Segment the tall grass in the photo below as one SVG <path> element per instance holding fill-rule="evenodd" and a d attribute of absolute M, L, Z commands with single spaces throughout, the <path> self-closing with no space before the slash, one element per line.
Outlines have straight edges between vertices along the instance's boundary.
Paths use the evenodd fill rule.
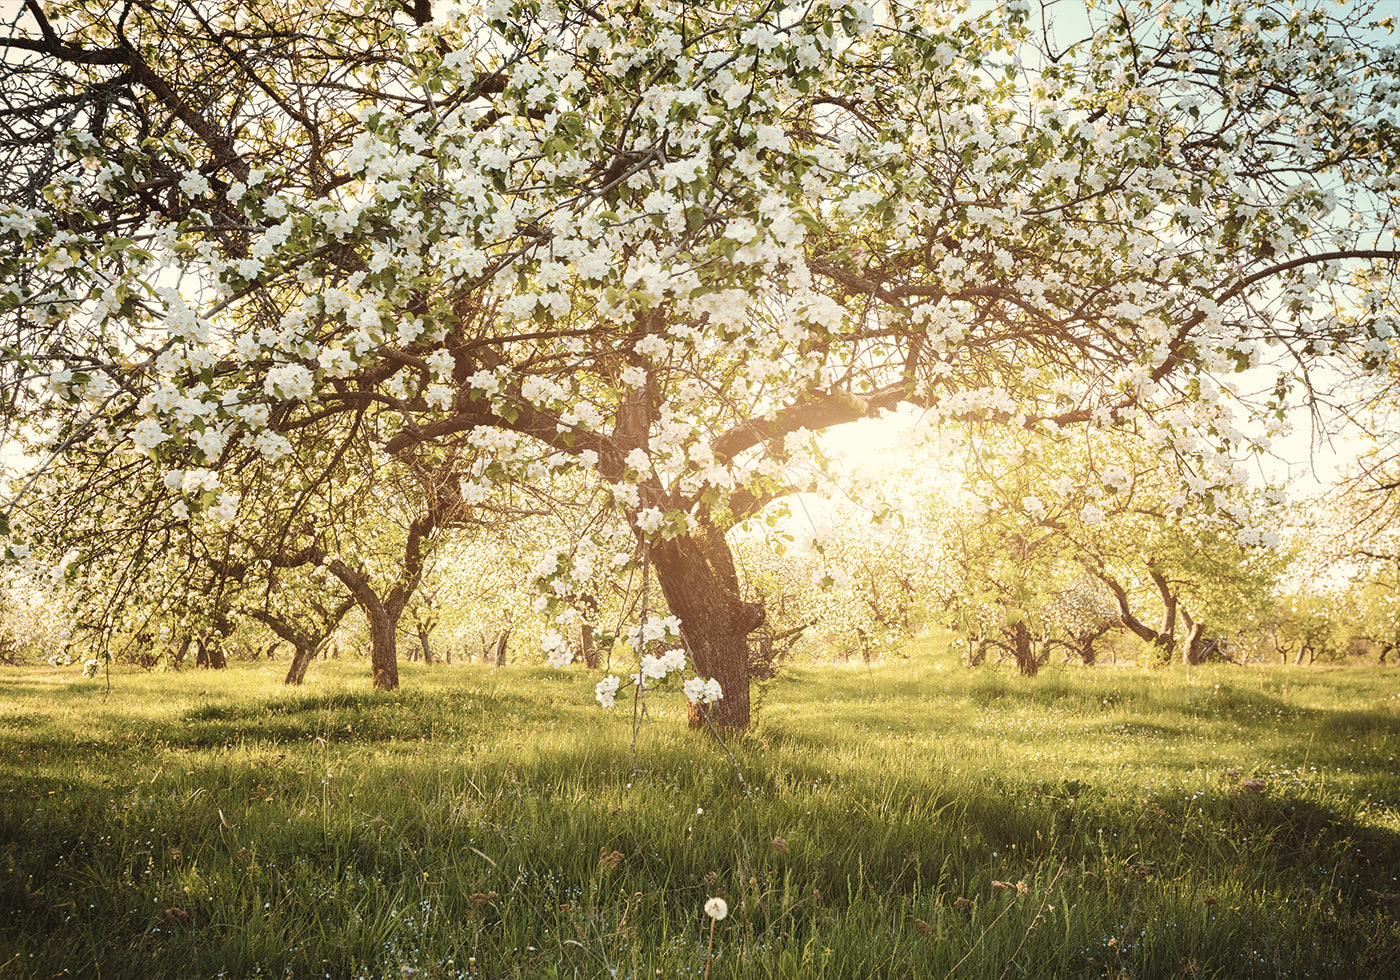
<path fill-rule="evenodd" d="M 962 669 L 921 648 L 906 662 L 859 669 L 802 668 L 762 688 L 759 725 L 730 744 L 743 779 L 710 738 L 685 731 L 679 693 L 654 697 L 631 771 L 629 716 L 597 707 L 586 672 L 405 665 L 400 691 L 373 692 L 359 672 L 319 663 L 307 688 L 286 691 L 270 668 L 113 677 L 112 689 L 47 666 L 0 673 L 0 977 L 170 977 L 747 977 L 1380 977 L 1400 975 L 1400 711 L 1395 670 L 1300 668 L 1054 671 L 1034 680 Z M 731 914 L 716 924 L 711 961 L 705 899 L 724 896 Z"/>

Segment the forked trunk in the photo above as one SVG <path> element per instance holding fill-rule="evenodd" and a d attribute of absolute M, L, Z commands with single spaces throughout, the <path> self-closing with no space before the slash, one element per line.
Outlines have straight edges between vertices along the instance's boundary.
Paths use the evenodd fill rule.
<path fill-rule="evenodd" d="M 326 567 L 347 587 L 365 616 L 370 636 L 373 687 L 383 690 L 393 690 L 399 686 L 396 643 L 397 621 L 403 607 L 402 601 L 387 604 L 382 602 L 363 573 L 338 559 L 326 561 Z"/>
<path fill-rule="evenodd" d="M 303 683 L 309 665 L 318 652 L 318 645 L 302 645 L 298 644 L 295 648 L 287 674 L 284 680 L 284 685 L 299 685 Z"/>
<path fill-rule="evenodd" d="M 1097 653 L 1094 640 L 1090 639 L 1080 638 L 1075 642 L 1074 649 L 1082 664 L 1086 666 L 1092 666 L 1096 665 L 1097 659 Z"/>
<path fill-rule="evenodd" d="M 196 660 L 196 665 L 213 669 L 224 669 L 227 665 L 227 661 L 222 649 L 220 639 L 201 635 L 196 638 L 197 649 Z"/>
<path fill-rule="evenodd" d="M 177 649 L 173 652 L 171 659 L 172 668 L 177 671 L 181 669 L 182 666 L 189 649 L 193 642 L 193 636 L 188 634 L 183 637 L 181 642 Z"/>
<path fill-rule="evenodd" d="M 1205 661 L 1207 654 L 1204 642 L 1203 623 L 1193 620 L 1183 608 L 1182 613 L 1184 621 L 1187 627 L 1187 633 L 1182 646 L 1183 652 L 1183 663 L 1190 666 L 1199 665 Z"/>
<path fill-rule="evenodd" d="M 1095 665 L 1097 661 L 1097 642 L 1114 627 L 1114 621 L 1105 619 L 1100 621 L 1091 627 L 1084 629 L 1075 636 L 1073 642 L 1074 648 L 1083 664 L 1089 666 Z"/>
<path fill-rule="evenodd" d="M 1153 649 L 1154 660 L 1158 663 L 1170 663 L 1175 646 L 1175 631 L 1177 600 L 1167 580 L 1150 562 L 1147 570 L 1157 587 L 1164 606 L 1162 625 L 1160 629 L 1155 629 L 1138 619 L 1132 612 L 1126 590 L 1112 576 L 1101 570 L 1094 572 L 1113 594 L 1119 610 L 1119 622 Z"/>

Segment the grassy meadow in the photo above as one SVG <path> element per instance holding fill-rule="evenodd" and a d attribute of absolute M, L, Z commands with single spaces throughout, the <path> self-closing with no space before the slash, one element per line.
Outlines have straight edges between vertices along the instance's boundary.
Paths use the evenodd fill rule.
<path fill-rule="evenodd" d="M 725 750 L 685 728 L 679 692 L 654 694 L 631 761 L 631 708 L 599 709 L 585 670 L 404 665 L 400 691 L 372 692 L 363 664 L 315 663 L 303 689 L 281 688 L 282 665 L 235 665 L 223 672 L 126 673 L 85 681 L 71 668 L 0 668 L 0 977 L 656 978 L 1003 978 L 1400 977 L 1400 671 L 1384 667 L 1052 670 L 1031 681 L 986 669 L 966 671 L 928 645 L 904 661 L 867 668 L 801 667 L 761 687 L 759 723 Z M 711 921 L 703 907 L 715 895 L 727 900 L 728 917 Z"/>

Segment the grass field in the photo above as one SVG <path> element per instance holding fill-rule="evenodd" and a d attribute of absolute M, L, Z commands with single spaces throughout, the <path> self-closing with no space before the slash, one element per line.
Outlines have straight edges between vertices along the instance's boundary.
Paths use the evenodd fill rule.
<path fill-rule="evenodd" d="M 1400 671 L 1376 667 L 1053 671 L 1033 680 L 961 668 L 922 648 L 910 660 L 871 668 L 805 667 L 763 687 L 757 729 L 731 744 L 737 767 L 712 739 L 685 731 L 679 693 L 657 693 L 630 764 L 630 709 L 600 710 L 584 670 L 405 666 L 399 692 L 371 692 L 363 665 L 316 664 L 304 689 L 281 689 L 279 664 L 173 674 L 117 673 L 107 685 L 55 667 L 0 669 L 0 977 L 829 977 L 1386 978 L 1400 975 Z M 712 922 L 703 906 L 714 895 L 727 899 L 728 917 Z"/>

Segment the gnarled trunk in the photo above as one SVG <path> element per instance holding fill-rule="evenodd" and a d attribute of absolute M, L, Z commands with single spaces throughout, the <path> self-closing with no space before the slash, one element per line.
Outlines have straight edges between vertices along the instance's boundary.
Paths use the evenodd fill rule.
<path fill-rule="evenodd" d="M 1097 661 L 1097 642 L 1115 626 L 1114 620 L 1103 620 L 1078 632 L 1072 639 L 1072 646 L 1082 663 L 1087 666 L 1094 666 Z"/>
<path fill-rule="evenodd" d="M 1203 628 L 1203 623 L 1194 621 L 1187 611 L 1182 607 L 1182 617 L 1188 631 L 1182 646 L 1183 653 L 1182 658 L 1184 665 L 1199 665 L 1205 661 L 1207 654 L 1204 643 Z"/>
<path fill-rule="evenodd" d="M 354 599 L 345 599 L 335 607 L 327 607 L 317 602 L 312 603 L 317 614 L 308 626 L 305 622 L 299 623 L 287 616 L 274 613 L 266 609 L 248 608 L 244 612 L 261 622 L 283 641 L 292 643 L 293 655 L 283 683 L 287 686 L 303 684 L 309 664 L 327 647 L 331 635 L 350 608 L 354 605 Z"/>
<path fill-rule="evenodd" d="M 720 682 L 723 698 L 703 709 L 716 729 L 746 729 L 750 723 L 748 635 L 765 621 L 762 606 L 742 599 L 730 550 L 721 532 L 702 517 L 696 520 L 692 532 L 655 545 L 651 551 L 651 562 L 671 613 L 678 617 L 697 675 Z M 704 728 L 706 720 L 701 708 L 690 706 L 689 721 L 691 728 Z"/>
<path fill-rule="evenodd" d="M 365 609 L 371 640 L 371 663 L 373 686 L 382 690 L 393 690 L 399 686 L 399 678 L 397 666 L 396 623 L 388 614 L 383 605 L 376 602 L 373 607 Z"/>
<path fill-rule="evenodd" d="M 171 664 L 173 670 L 179 671 L 183 665 L 184 660 L 193 641 L 193 635 L 187 634 L 182 638 L 181 642 L 171 655 Z"/>
<path fill-rule="evenodd" d="M 399 577 L 382 599 L 363 570 L 348 565 L 339 558 L 329 558 L 318 548 L 313 549 L 313 559 L 324 561 L 325 567 L 345 585 L 366 617 L 371 643 L 371 663 L 373 684 L 377 689 L 392 690 L 399 686 L 397 663 L 397 627 L 409 600 L 421 582 L 435 530 L 453 525 L 465 510 L 457 478 L 448 462 L 431 474 L 423 474 L 428 499 L 425 509 L 414 518 L 407 529 Z"/>
<path fill-rule="evenodd" d="M 1155 629 L 1138 619 L 1132 611 L 1127 593 L 1124 587 L 1110 575 L 1100 569 L 1094 574 L 1107 586 L 1114 597 L 1119 613 L 1119 622 L 1136 636 L 1155 647 L 1158 659 L 1163 663 L 1170 662 L 1176 646 L 1175 634 L 1178 600 L 1168 581 L 1149 560 L 1148 573 L 1157 589 L 1163 604 L 1163 616 L 1161 626 Z"/>
<path fill-rule="evenodd" d="M 299 685 L 303 683 L 309 665 L 319 651 L 319 645 L 307 645 L 296 644 L 289 669 L 284 679 L 284 685 Z"/>
<path fill-rule="evenodd" d="M 388 604 L 382 602 L 363 573 L 338 559 L 331 559 L 325 566 L 348 588 L 366 618 L 371 644 L 371 664 L 373 685 L 380 690 L 393 690 L 399 685 L 396 639 L 397 621 L 403 607 L 402 603 Z"/>
<path fill-rule="evenodd" d="M 227 661 L 221 646 L 221 638 L 201 635 L 196 638 L 197 649 L 196 665 L 213 669 L 224 669 L 227 665 Z"/>

